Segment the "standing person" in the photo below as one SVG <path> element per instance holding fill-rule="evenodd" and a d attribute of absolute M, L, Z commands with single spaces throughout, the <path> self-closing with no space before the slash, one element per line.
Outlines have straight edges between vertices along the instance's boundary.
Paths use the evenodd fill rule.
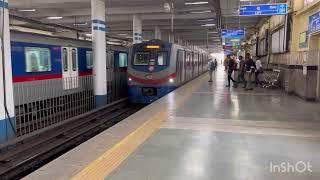
<path fill-rule="evenodd" d="M 261 57 L 257 57 L 257 59 L 255 63 L 256 69 L 255 74 L 256 86 L 261 85 L 261 86 L 263 85 L 259 78 L 259 75 L 263 73 L 263 69 L 262 64 L 260 58 Z"/>
<path fill-rule="evenodd" d="M 230 56 L 231 55 L 227 55 L 227 56 L 224 61 L 223 64 L 225 68 L 225 71 L 227 71 L 228 67 L 228 63 Z M 229 57 L 229 58 L 228 59 L 228 57 Z"/>
<path fill-rule="evenodd" d="M 246 81 L 244 75 L 245 77 L 245 59 L 244 61 L 243 56 L 239 56 L 239 68 L 237 80 L 234 87 L 237 88 L 237 87 L 241 80 L 244 83 L 244 87 L 243 88 L 247 87 L 246 86 Z"/>
<path fill-rule="evenodd" d="M 208 82 L 212 82 L 212 75 L 214 70 L 215 72 L 214 61 L 215 60 L 211 59 L 210 60 L 208 63 L 208 68 L 209 78 L 210 78 Z"/>
<path fill-rule="evenodd" d="M 216 71 L 218 64 L 217 59 L 215 57 L 213 62 L 214 64 L 214 71 Z"/>
<path fill-rule="evenodd" d="M 231 80 L 234 84 L 235 82 L 233 78 L 232 79 L 232 74 L 235 68 L 236 64 L 235 60 L 230 57 L 232 56 L 228 55 L 227 57 L 228 61 L 227 59 L 228 64 L 227 64 L 228 80 L 228 85 L 225 87 L 230 87 L 231 84 L 230 83 Z"/>
<path fill-rule="evenodd" d="M 251 60 L 251 56 L 250 53 L 246 53 L 245 70 L 246 68 L 246 78 L 247 82 L 246 85 L 246 89 L 245 89 L 246 91 L 251 90 L 253 90 L 252 83 L 252 76 L 255 71 L 255 64 L 253 60 L 252 58 Z"/>

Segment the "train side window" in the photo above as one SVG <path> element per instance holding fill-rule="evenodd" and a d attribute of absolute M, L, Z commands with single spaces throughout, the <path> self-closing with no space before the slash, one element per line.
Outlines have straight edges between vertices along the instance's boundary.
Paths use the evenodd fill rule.
<path fill-rule="evenodd" d="M 63 67 L 64 71 L 68 71 L 69 67 L 68 66 L 68 52 L 67 48 L 63 48 L 62 53 L 62 57 Z"/>
<path fill-rule="evenodd" d="M 72 55 L 71 53 L 72 59 L 72 67 L 73 71 L 76 71 L 77 69 L 77 53 L 76 49 L 72 49 Z"/>
<path fill-rule="evenodd" d="M 119 53 L 119 67 L 127 67 L 128 65 L 127 53 Z"/>
<path fill-rule="evenodd" d="M 87 69 L 92 69 L 93 67 L 93 58 L 92 51 L 86 51 L 86 65 Z"/>
<path fill-rule="evenodd" d="M 134 65 L 149 65 L 150 57 L 150 52 L 137 52 L 134 57 Z"/>
<path fill-rule="evenodd" d="M 25 56 L 26 66 L 25 68 L 26 72 L 46 72 L 51 71 L 51 52 L 49 48 L 31 47 L 26 47 L 25 50 Z"/>
<path fill-rule="evenodd" d="M 168 53 L 166 52 L 158 52 L 157 64 L 160 66 L 164 66 L 167 65 L 167 59 Z"/>

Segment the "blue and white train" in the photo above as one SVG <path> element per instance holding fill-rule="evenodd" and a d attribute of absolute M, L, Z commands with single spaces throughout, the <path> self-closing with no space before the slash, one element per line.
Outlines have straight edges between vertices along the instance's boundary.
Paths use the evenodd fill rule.
<path fill-rule="evenodd" d="M 41 97 L 51 98 L 57 95 L 47 93 L 66 94 L 66 91 L 79 88 L 79 82 L 75 82 L 84 77 L 92 75 L 93 62 L 92 49 L 92 43 L 88 41 L 59 37 L 55 37 L 36 34 L 11 31 L 11 45 L 12 67 L 13 79 L 14 85 L 23 84 L 24 88 L 29 87 L 28 91 L 32 91 L 41 85 L 41 89 L 50 87 L 44 87 L 42 85 L 46 83 L 50 86 L 50 82 L 56 81 L 60 81 L 64 84 L 62 86 L 54 87 L 56 92 L 49 91 L 43 96 L 36 96 L 31 99 L 24 97 L 19 97 L 21 93 L 15 92 L 15 99 L 19 99 L 19 104 L 29 103 L 42 100 Z M 108 82 L 118 78 L 114 75 L 118 72 L 122 72 L 126 75 L 122 81 L 127 81 L 126 72 L 127 66 L 128 48 L 120 46 L 111 46 L 107 45 L 107 55 L 106 59 L 107 63 Z M 88 87 L 92 89 L 94 87 Z"/>
<path fill-rule="evenodd" d="M 129 98 L 132 103 L 149 103 L 153 102 L 167 94 L 183 84 L 207 71 L 208 57 L 209 57 L 207 53 L 189 49 L 176 44 L 166 42 L 159 40 L 152 40 L 147 42 L 133 45 L 130 55 L 128 66 L 128 90 Z"/>
<path fill-rule="evenodd" d="M 93 92 L 93 74 L 92 70 L 93 66 L 92 45 L 91 41 L 79 40 L 61 37 L 57 37 L 28 33 L 11 31 L 11 45 L 12 67 L 14 98 L 17 135 L 23 135 L 87 112 L 95 108 L 95 100 Z M 120 46 L 107 45 L 107 64 L 106 68 L 107 74 L 108 103 L 127 97 L 127 66 L 128 48 Z"/>

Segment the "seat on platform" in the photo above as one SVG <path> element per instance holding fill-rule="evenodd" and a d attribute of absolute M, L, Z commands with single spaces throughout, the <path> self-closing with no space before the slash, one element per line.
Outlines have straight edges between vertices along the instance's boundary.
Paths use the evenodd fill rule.
<path fill-rule="evenodd" d="M 278 69 L 273 69 L 273 71 L 265 71 L 264 74 L 265 84 L 262 86 L 265 88 L 278 88 L 279 86 L 279 79 L 281 71 Z"/>

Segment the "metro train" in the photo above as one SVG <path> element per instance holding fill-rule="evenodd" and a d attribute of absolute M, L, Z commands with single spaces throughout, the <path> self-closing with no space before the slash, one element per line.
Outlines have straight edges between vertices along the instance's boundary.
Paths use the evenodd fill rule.
<path fill-rule="evenodd" d="M 128 66 L 128 92 L 129 100 L 133 103 L 151 103 L 162 97 L 175 89 L 185 83 L 207 71 L 209 55 L 204 52 L 189 49 L 176 44 L 166 42 L 159 40 L 152 40 L 150 41 L 133 45 L 130 55 Z"/>
<path fill-rule="evenodd" d="M 16 112 L 17 126 L 23 128 L 23 124 L 39 123 L 41 118 L 48 116 L 56 116 L 58 120 L 53 119 L 49 124 L 43 123 L 40 125 L 47 126 L 54 123 L 86 112 L 94 109 L 93 84 L 92 68 L 93 64 L 92 45 L 91 41 L 79 40 L 61 37 L 57 37 L 28 33 L 12 31 L 11 36 L 12 76 L 13 74 L 14 98 Z M 127 96 L 127 76 L 126 72 L 127 68 L 128 48 L 121 46 L 107 45 L 107 55 L 106 59 L 107 63 L 107 73 L 108 103 Z M 23 134 L 33 131 L 31 130 Z"/>

